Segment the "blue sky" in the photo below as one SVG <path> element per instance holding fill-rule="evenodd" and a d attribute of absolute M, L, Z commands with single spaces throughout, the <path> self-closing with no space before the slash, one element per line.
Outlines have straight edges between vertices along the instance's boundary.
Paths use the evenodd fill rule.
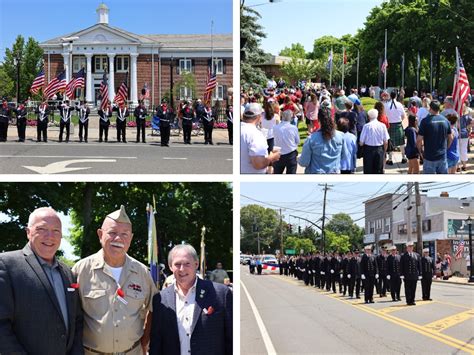
<path fill-rule="evenodd" d="M 299 216 L 314 221 L 321 217 L 322 213 L 323 189 L 322 183 L 291 182 L 287 183 L 275 183 L 271 182 L 255 183 L 241 183 L 241 200 L 241 205 L 258 204 L 268 208 L 278 209 L 283 206 L 282 213 L 286 222 L 298 225 L 297 219 L 288 216 L 290 215 Z M 342 212 L 350 214 L 353 220 L 357 220 L 357 224 L 363 227 L 365 223 L 364 218 L 364 202 L 371 197 L 375 197 L 387 193 L 393 193 L 402 183 L 394 183 L 376 182 L 362 183 L 352 182 L 348 183 L 336 182 L 327 185 L 333 185 L 327 193 L 327 199 L 326 212 L 330 218 L 332 214 Z M 441 191 L 448 191 L 451 197 L 470 197 L 474 195 L 473 185 L 465 186 L 460 182 L 438 182 L 430 184 L 420 183 L 420 190 L 427 186 L 433 187 L 426 194 L 430 196 L 439 196 Z M 403 194 L 406 190 L 406 182 L 400 190 Z M 242 196 L 243 195 L 267 204 L 260 203 Z M 301 227 L 305 226 L 307 222 L 301 221 Z"/>
<path fill-rule="evenodd" d="M 355 34 L 358 28 L 363 28 L 364 23 L 372 8 L 381 4 L 383 0 L 282 0 L 268 5 L 266 0 L 246 0 L 245 4 L 248 6 L 262 4 L 266 4 L 254 7 L 262 16 L 260 23 L 264 27 L 268 37 L 262 41 L 262 48 L 267 52 L 276 54 L 285 47 L 290 47 L 292 43 L 298 42 L 304 45 L 306 51 L 312 51 L 314 40 L 325 35 L 331 35 L 339 37 L 345 34 Z"/>
<path fill-rule="evenodd" d="M 214 33 L 232 33 L 232 0 L 116 0 L 107 0 L 103 2 L 109 7 L 109 24 L 137 34 L 173 34 L 210 33 L 211 20 L 214 20 Z M 40 42 L 92 26 L 97 22 L 96 10 L 101 1 L 97 0 L 63 1 L 55 0 L 0 0 L 0 51 L 2 58 L 6 47 L 10 49 L 18 34 L 22 34 L 26 38 L 33 37 Z"/>

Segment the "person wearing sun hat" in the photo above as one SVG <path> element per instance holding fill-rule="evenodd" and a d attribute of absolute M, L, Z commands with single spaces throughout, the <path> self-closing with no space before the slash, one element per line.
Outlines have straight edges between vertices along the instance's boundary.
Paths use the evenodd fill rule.
<path fill-rule="evenodd" d="M 406 252 L 402 255 L 400 264 L 401 266 L 401 277 L 404 281 L 405 294 L 406 300 L 407 305 L 416 305 L 415 300 L 416 288 L 418 279 L 422 280 L 421 279 L 421 262 L 419 254 L 413 251 L 414 243 L 410 241 L 406 243 Z"/>
<path fill-rule="evenodd" d="M 146 266 L 127 254 L 133 237 L 131 222 L 123 205 L 119 209 L 107 215 L 97 232 L 102 248 L 96 253 L 80 261 L 72 268 L 77 277 L 79 285 L 79 292 L 84 312 L 84 327 L 83 342 L 85 354 L 92 355 L 99 353 L 125 353 L 133 355 L 140 355 L 148 350 L 150 322 L 152 309 L 152 299 L 157 289 Z"/>

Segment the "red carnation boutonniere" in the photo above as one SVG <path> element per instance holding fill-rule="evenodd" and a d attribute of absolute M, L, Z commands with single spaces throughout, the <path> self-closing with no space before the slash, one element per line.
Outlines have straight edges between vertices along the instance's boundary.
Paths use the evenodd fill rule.
<path fill-rule="evenodd" d="M 69 287 L 67 289 L 68 292 L 73 292 L 77 289 L 79 289 L 79 283 L 71 283 Z"/>
<path fill-rule="evenodd" d="M 121 287 L 120 286 L 117 290 L 117 296 L 118 300 L 122 302 L 123 304 L 127 305 L 128 303 L 125 299 L 125 294 Z"/>
<path fill-rule="evenodd" d="M 210 306 L 206 309 L 205 307 L 203 310 L 204 314 L 208 315 L 209 316 L 213 314 L 214 312 L 214 308 L 211 306 Z"/>

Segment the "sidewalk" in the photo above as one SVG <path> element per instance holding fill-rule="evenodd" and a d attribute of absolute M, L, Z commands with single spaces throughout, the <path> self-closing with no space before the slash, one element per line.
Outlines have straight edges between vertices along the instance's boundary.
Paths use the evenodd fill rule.
<path fill-rule="evenodd" d="M 433 282 L 436 282 L 450 284 L 461 284 L 470 286 L 474 286 L 474 284 L 473 282 L 469 283 L 468 280 L 470 278 L 466 277 L 460 277 L 452 276 L 447 280 L 437 279 L 433 279 Z"/>

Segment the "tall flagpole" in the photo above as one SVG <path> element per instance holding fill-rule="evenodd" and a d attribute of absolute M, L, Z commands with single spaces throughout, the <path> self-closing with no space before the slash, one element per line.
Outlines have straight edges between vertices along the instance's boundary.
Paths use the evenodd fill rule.
<path fill-rule="evenodd" d="M 387 61 L 387 29 L 385 29 L 385 53 L 384 58 L 386 64 Z M 386 80 L 387 72 L 387 68 L 385 68 L 384 73 L 384 91 L 386 88 Z"/>
<path fill-rule="evenodd" d="M 419 91 L 419 77 L 420 61 L 421 61 L 420 58 L 420 54 L 418 50 L 417 61 L 417 91 Z"/>
<path fill-rule="evenodd" d="M 402 56 L 402 85 L 401 83 L 402 88 L 404 88 L 404 84 L 405 68 L 405 53 L 403 53 Z"/>
<path fill-rule="evenodd" d="M 358 49 L 357 58 L 357 67 L 356 84 L 356 88 L 358 91 L 359 87 L 359 62 L 360 56 L 359 58 L 360 53 Z"/>
<path fill-rule="evenodd" d="M 332 85 L 332 74 L 333 64 L 334 60 L 332 56 L 333 56 L 333 49 L 331 46 L 331 55 L 330 72 L 330 78 L 329 87 L 333 86 Z"/>
<path fill-rule="evenodd" d="M 345 51 L 345 47 L 343 47 L 342 64 L 342 75 L 341 88 L 343 91 L 344 87 L 344 65 Z"/>
<path fill-rule="evenodd" d="M 434 92 L 433 91 L 433 77 L 432 79 L 433 73 L 433 54 L 431 50 L 430 53 L 430 93 Z"/>
<path fill-rule="evenodd" d="M 214 74 L 213 49 L 213 25 L 214 23 L 212 19 L 211 21 L 211 76 L 215 75 Z M 212 90 L 209 94 L 209 104 L 212 105 Z"/>

